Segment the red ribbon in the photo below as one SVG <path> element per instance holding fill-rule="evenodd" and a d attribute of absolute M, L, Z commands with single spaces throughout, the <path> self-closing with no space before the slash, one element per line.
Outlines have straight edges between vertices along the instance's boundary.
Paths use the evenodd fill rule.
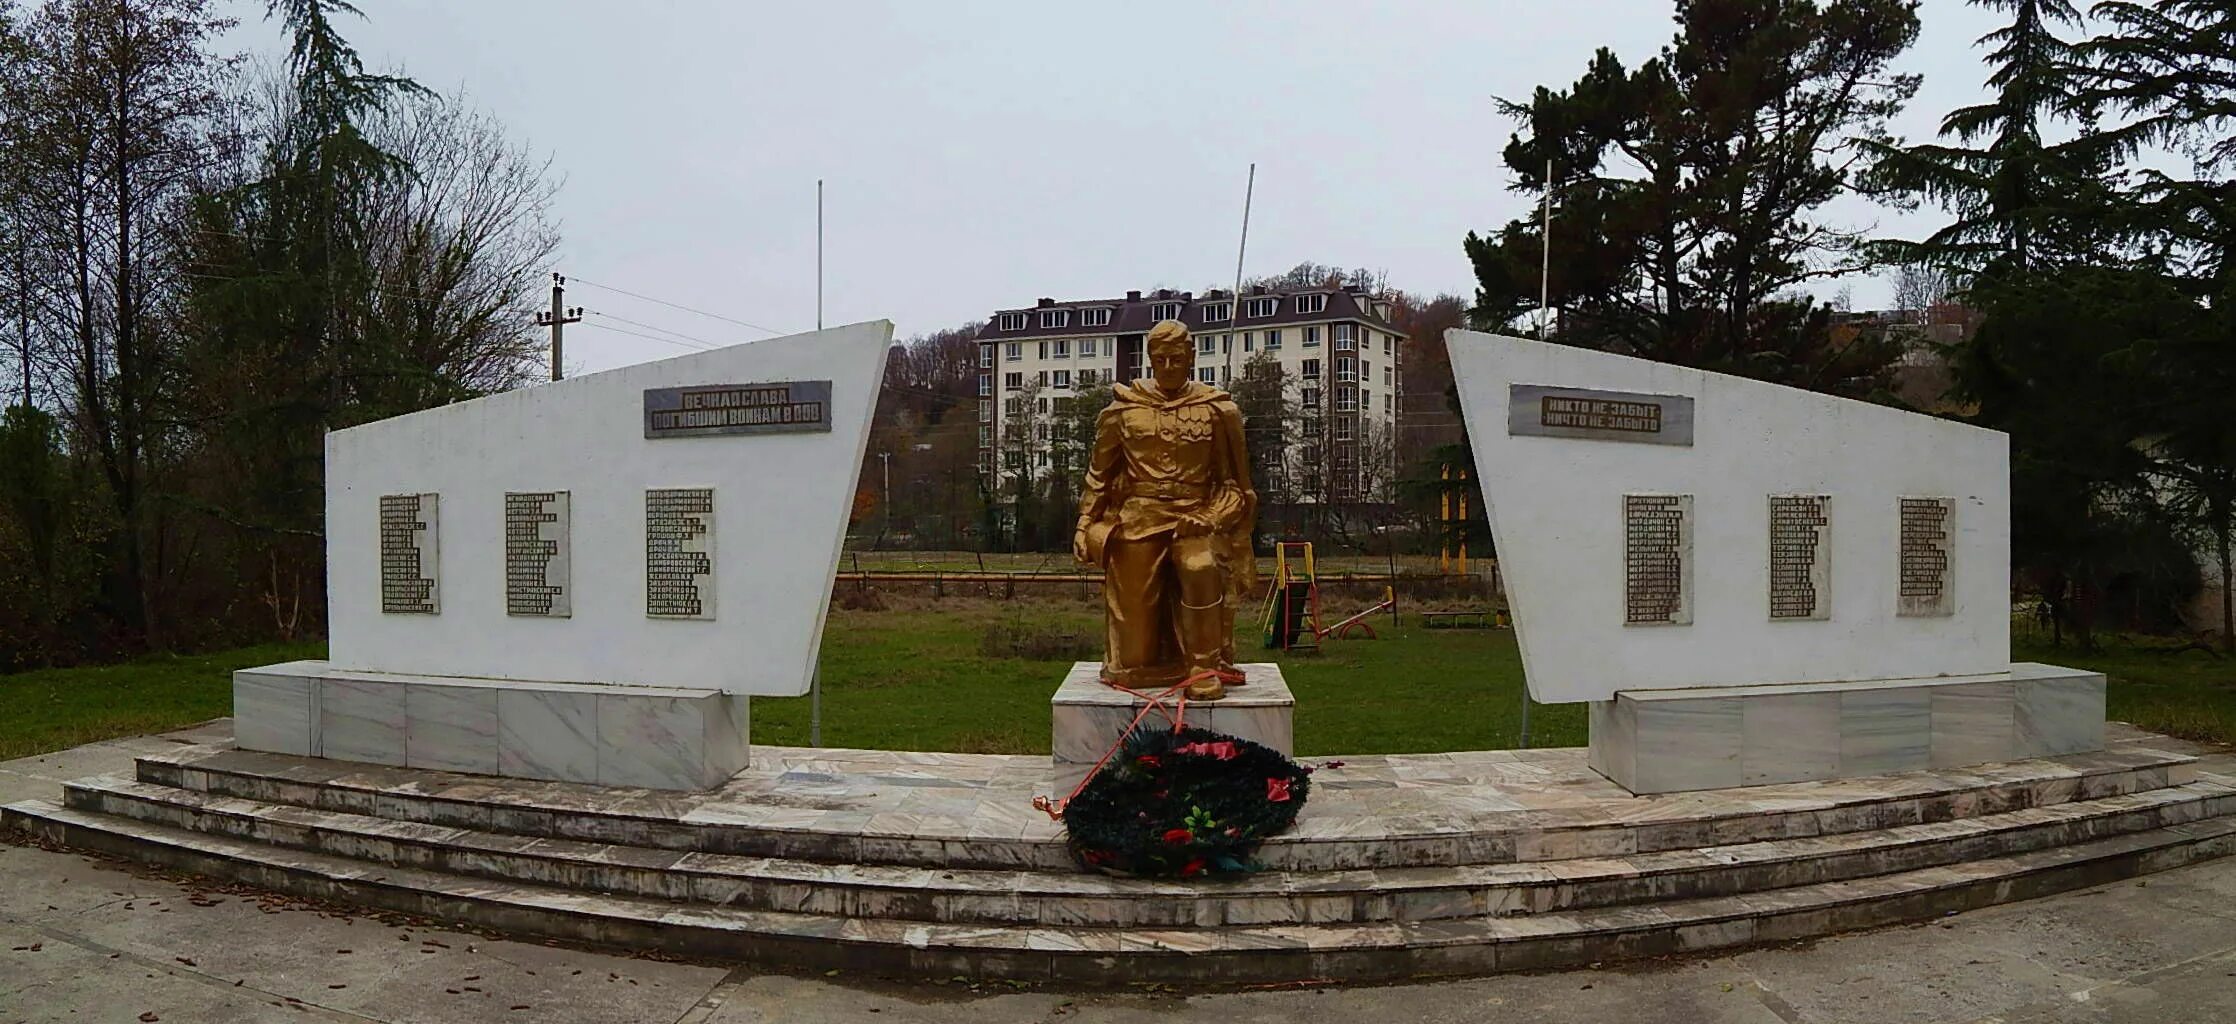
<path fill-rule="evenodd" d="M 1238 684 L 1244 681 L 1244 675 L 1236 670 L 1204 669 L 1163 690 L 1153 694 L 1104 679 L 1104 685 L 1130 694 L 1146 702 L 1094 766 L 1065 798 L 1053 801 L 1048 796 L 1034 796 L 1032 806 L 1058 821 L 1062 820 L 1064 810 L 1122 747 L 1152 711 L 1162 713 L 1175 732 L 1183 728 L 1187 701 L 1184 690 L 1196 683 L 1209 678 Z M 1166 708 L 1167 698 L 1175 702 L 1170 710 Z"/>

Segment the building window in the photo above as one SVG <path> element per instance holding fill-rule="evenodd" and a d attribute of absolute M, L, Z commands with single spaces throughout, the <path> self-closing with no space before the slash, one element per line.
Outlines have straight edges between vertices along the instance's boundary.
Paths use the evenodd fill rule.
<path fill-rule="evenodd" d="M 1338 388 L 1335 397 L 1336 403 L 1335 407 L 1337 412 L 1357 412 L 1357 394 L 1354 388 Z"/>
<path fill-rule="evenodd" d="M 1322 435 L 1322 419 L 1316 415 L 1307 415 L 1303 421 L 1303 432 L 1305 437 L 1317 440 Z"/>
<path fill-rule="evenodd" d="M 1209 384 L 1215 382 L 1217 378 L 1217 367 L 1206 366 L 1198 369 L 1197 374 L 1198 379 L 1203 383 Z"/>
<path fill-rule="evenodd" d="M 1300 295 L 1295 297 L 1295 311 L 1300 314 L 1310 314 L 1323 312 L 1327 304 L 1327 295 Z"/>
<path fill-rule="evenodd" d="M 988 396 L 991 392 L 991 374 L 980 374 L 978 378 L 978 394 L 981 396 Z"/>
<path fill-rule="evenodd" d="M 1222 385 L 1230 383 L 1232 378 L 1231 366 L 1223 364 L 1220 367 L 1220 381 Z"/>
<path fill-rule="evenodd" d="M 1019 372 L 1010 372 L 1005 374 L 1004 385 L 1005 390 L 1018 390 L 1023 388 L 1023 374 Z"/>
<path fill-rule="evenodd" d="M 1347 418 L 1339 418 L 1334 421 L 1334 439 L 1338 441 L 1354 441 L 1354 421 Z"/>
<path fill-rule="evenodd" d="M 1069 316 L 1069 310 L 1058 310 L 1040 312 L 1039 323 L 1040 328 L 1059 328 L 1068 326 Z"/>
<path fill-rule="evenodd" d="M 1011 331 L 1025 329 L 1027 322 L 1027 316 L 1023 313 L 1005 313 L 1000 315 L 998 329 L 1002 331 Z"/>
<path fill-rule="evenodd" d="M 1232 353 L 1232 347 L 1233 335 L 1230 333 L 1220 335 L 1220 347 L 1222 353 Z"/>
<path fill-rule="evenodd" d="M 1096 327 L 1107 326 L 1112 320 L 1112 310 L 1108 308 L 1090 308 L 1082 311 L 1082 327 Z"/>
<path fill-rule="evenodd" d="M 1266 331 L 1264 347 L 1268 350 L 1280 349 L 1282 341 L 1282 333 L 1278 328 Z"/>
<path fill-rule="evenodd" d="M 1315 347 L 1320 345 L 1320 328 L 1316 326 L 1308 326 L 1303 328 L 1304 338 L 1302 344 L 1307 347 Z"/>
<path fill-rule="evenodd" d="M 1049 343 L 1044 341 L 1036 343 L 1037 358 L 1044 360 L 1048 358 L 1049 354 Z"/>
<path fill-rule="evenodd" d="M 1244 315 L 1248 317 L 1269 317 L 1275 315 L 1278 309 L 1278 298 L 1267 297 L 1252 299 L 1245 304 Z"/>
<path fill-rule="evenodd" d="M 1254 332 L 1244 332 L 1242 336 L 1243 342 L 1243 351 L 1246 353 L 1253 351 L 1254 347 Z"/>
<path fill-rule="evenodd" d="M 1052 372 L 1051 381 L 1051 386 L 1058 388 L 1070 388 L 1070 370 L 1058 370 Z"/>
<path fill-rule="evenodd" d="M 980 368 L 990 368 L 993 362 L 993 345 L 990 343 L 985 345 L 980 346 L 979 361 Z"/>
<path fill-rule="evenodd" d="M 1097 371 L 1092 369 L 1083 369 L 1078 372 L 1078 383 L 1080 387 L 1089 387 L 1095 385 L 1098 379 Z"/>
<path fill-rule="evenodd" d="M 1037 407 L 1039 415 L 1043 418 L 1047 417 L 1050 413 L 1051 409 L 1049 397 L 1042 397 L 1037 400 Z"/>
<path fill-rule="evenodd" d="M 1078 354 L 1082 357 L 1095 357 L 1097 347 L 1095 338 L 1081 339 L 1078 346 Z"/>
<path fill-rule="evenodd" d="M 1389 356 L 1394 355 L 1394 335 L 1383 335 L 1384 355 Z"/>
<path fill-rule="evenodd" d="M 1153 303 L 1150 308 L 1151 317 L 1152 321 L 1177 320 L 1181 315 L 1181 304 L 1176 302 Z"/>
<path fill-rule="evenodd" d="M 1302 388 L 1300 394 L 1300 403 L 1308 410 L 1317 410 L 1321 404 L 1321 388 Z"/>
<path fill-rule="evenodd" d="M 1371 390 L 1362 389 L 1360 408 L 1362 412 L 1371 412 L 1373 407 Z"/>
<path fill-rule="evenodd" d="M 984 422 L 991 422 L 994 417 L 994 407 L 991 399 L 983 399 L 978 402 L 979 421 Z M 981 394 L 986 393 L 982 390 Z"/>
<path fill-rule="evenodd" d="M 1335 377 L 1338 382 L 1356 382 L 1357 376 L 1353 358 L 1349 356 L 1339 356 L 1335 361 Z"/>
<path fill-rule="evenodd" d="M 1340 351 L 1350 351 L 1355 348 L 1354 325 L 1348 324 L 1336 324 L 1333 329 L 1335 348 Z"/>
<path fill-rule="evenodd" d="M 1024 452 L 1013 449 L 1005 453 L 1005 460 L 1010 470 L 1015 471 L 1022 471 L 1024 464 Z"/>
<path fill-rule="evenodd" d="M 978 434 L 980 447 L 990 447 L 992 438 L 992 427 L 982 425 L 979 429 Z"/>
<path fill-rule="evenodd" d="M 1232 303 L 1218 302 L 1216 303 L 1206 303 L 1201 307 L 1202 313 L 1202 319 L 1205 323 L 1224 322 L 1231 320 Z"/>
<path fill-rule="evenodd" d="M 1318 380 L 1321 375 L 1321 361 L 1315 358 L 1302 360 L 1300 372 L 1302 378 L 1306 380 Z"/>
<path fill-rule="evenodd" d="M 1036 386 L 1045 388 L 1048 384 L 1048 371 L 1042 370 L 1036 372 L 1035 379 Z"/>
<path fill-rule="evenodd" d="M 1216 350 L 1216 340 L 1215 336 L 1207 334 L 1197 338 L 1199 354 L 1214 354 Z"/>
<path fill-rule="evenodd" d="M 1069 354 L 1070 344 L 1068 340 L 1057 340 L 1052 343 L 1053 347 L 1053 355 L 1058 358 L 1068 358 Z"/>
<path fill-rule="evenodd" d="M 1394 367 L 1386 363 L 1383 378 L 1383 383 L 1387 386 L 1394 386 Z"/>
<path fill-rule="evenodd" d="M 1022 359 L 1022 342 L 1010 342 L 1005 344 L 1004 355 L 1006 360 L 1013 361 Z"/>

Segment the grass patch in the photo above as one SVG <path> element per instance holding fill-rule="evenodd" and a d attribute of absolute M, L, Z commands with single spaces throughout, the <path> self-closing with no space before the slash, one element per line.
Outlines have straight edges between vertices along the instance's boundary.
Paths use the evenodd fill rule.
<path fill-rule="evenodd" d="M 0 676 L 0 761 L 113 738 L 165 731 L 232 714 L 230 676 L 235 669 L 324 656 L 325 644 L 268 645 L 199 655 L 163 656 L 114 665 L 33 671 Z"/>
<path fill-rule="evenodd" d="M 1049 750 L 1048 698 L 1073 659 L 993 656 L 987 636 L 1101 635 L 1101 607 L 1095 602 L 1067 597 L 1008 602 L 955 599 L 888 611 L 832 610 L 823 648 L 823 741 L 827 746 L 1043 754 Z M 1521 744 L 1521 669 L 1512 631 L 1426 629 L 1410 614 L 1399 631 L 1376 619 L 1380 640 L 1331 640 L 1318 655 L 1263 651 L 1254 621 L 1238 623 L 1238 653 L 1243 661 L 1278 661 L 1298 699 L 1296 747 L 1304 756 L 1509 748 Z M 754 700 L 753 740 L 772 745 L 806 745 L 809 711 L 807 698 Z M 1532 746 L 1581 745 L 1585 739 L 1582 705 L 1536 705 L 1532 712 Z"/>
<path fill-rule="evenodd" d="M 829 746 L 1001 753 L 1047 753 L 1049 742 L 1048 699 L 1072 658 L 1013 638 L 1100 636 L 1100 603 L 1068 595 L 1015 601 L 894 598 L 883 611 L 831 610 L 823 651 L 823 741 Z M 1510 748 L 1521 745 L 1521 669 L 1512 631 L 1424 628 L 1412 614 L 1394 631 L 1385 617 L 1374 621 L 1381 640 L 1331 640 L 1318 655 L 1264 651 L 1248 614 L 1236 640 L 1242 659 L 1280 662 L 1298 699 L 1296 748 L 1308 756 Z M 205 655 L 153 658 L 128 664 L 0 675 L 0 760 L 116 737 L 163 731 L 230 713 L 230 673 L 237 668 L 322 656 L 322 644 L 264 646 Z M 2236 742 L 2236 660 L 2195 651 L 2168 653 L 2142 642 L 2115 639 L 2093 654 L 2022 638 L 2013 658 L 2090 669 L 2109 675 L 2109 716 L 2154 731 L 2201 741 Z M 810 702 L 804 697 L 753 701 L 753 739 L 766 745 L 806 745 Z M 1584 705 L 1533 705 L 1531 746 L 1576 746 L 1586 742 Z M 1332 599 L 1331 612 L 1365 604 Z"/>
<path fill-rule="evenodd" d="M 2014 661 L 2030 661 L 2103 672 L 2107 677 L 2107 717 L 2160 733 L 2203 742 L 2236 743 L 2236 660 L 2198 650 L 2177 651 L 2160 642 L 2116 637 L 2103 639 L 2099 650 L 2085 653 L 2070 645 L 2053 646 L 2040 640 L 2023 639 L 2014 643 Z"/>

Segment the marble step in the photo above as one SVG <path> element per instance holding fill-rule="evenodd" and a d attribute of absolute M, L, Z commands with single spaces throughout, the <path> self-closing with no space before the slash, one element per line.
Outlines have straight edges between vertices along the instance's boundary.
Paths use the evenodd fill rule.
<path fill-rule="evenodd" d="M 1026 791 L 984 803 L 968 818 L 874 812 L 860 808 L 862 787 L 828 775 L 798 790 L 687 795 L 388 768 L 224 749 L 198 748 L 138 759 L 140 781 L 225 796 L 488 832 L 794 860 L 940 868 L 1070 870 L 1074 864 L 1058 826 L 1030 810 Z M 1324 871 L 1533 862 L 1606 857 L 1869 831 L 2142 792 L 2195 781 L 2195 758 L 2137 747 L 1965 769 L 1626 800 L 1610 805 L 1539 810 L 1478 811 L 1421 821 L 1325 813 L 1319 804 L 1308 805 L 1291 831 L 1266 841 L 1258 857 L 1272 870 Z"/>
<path fill-rule="evenodd" d="M 2236 819 L 2218 818 L 1961 864 L 1736 896 L 1567 911 L 1533 916 L 1355 924 L 1261 925 L 1157 929 L 977 925 L 821 915 L 677 903 L 634 896 L 594 894 L 380 865 L 28 801 L 0 808 L 0 826 L 22 827 L 46 840 L 305 897 L 432 917 L 475 927 L 630 949 L 828 969 L 940 977 L 959 975 L 1094 985 L 1179 981 L 1230 984 L 1307 980 L 1364 981 L 1541 969 L 1789 940 L 1913 920 L 2095 885 L 2236 852 Z"/>
<path fill-rule="evenodd" d="M 1072 869 L 1054 872 L 831 864 L 498 834 L 231 798 L 110 777 L 81 779 L 65 786 L 66 807 L 226 837 L 398 866 L 521 883 L 755 909 L 844 916 L 1008 925 L 1132 927 L 1362 923 L 1515 915 L 1754 892 L 1954 864 L 2176 825 L 2236 812 L 2236 785 L 2216 776 L 2184 786 L 1871 832 L 1576 861 L 1291 873 L 1273 872 L 1195 883 L 1113 878 Z"/>

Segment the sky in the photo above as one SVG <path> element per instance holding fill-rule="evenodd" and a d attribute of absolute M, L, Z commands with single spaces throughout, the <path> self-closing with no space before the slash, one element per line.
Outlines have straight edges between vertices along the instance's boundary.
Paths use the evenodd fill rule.
<path fill-rule="evenodd" d="M 1407 292 L 1473 294 L 1462 238 L 1525 214 L 1534 198 L 1512 192 L 1499 154 L 1512 130 L 1494 102 L 1574 82 L 1599 46 L 1636 65 L 1672 36 L 1669 0 L 1502 0 L 1495 2 L 1086 3 L 635 0 L 355 0 L 366 16 L 339 25 L 373 69 L 400 71 L 495 115 L 515 140 L 553 161 L 568 303 L 597 311 L 566 332 L 570 374 L 678 355 L 689 342 L 646 340 L 643 323 L 703 344 L 725 344 L 814 328 L 817 321 L 817 183 L 824 181 L 823 323 L 892 319 L 900 337 L 962 325 L 1042 297 L 1091 298 L 1165 286 L 1195 290 L 1232 281 L 1250 164 L 1257 164 L 1244 274 L 1275 274 L 1305 260 L 1378 270 Z M 1944 112 L 1984 96 L 1978 38 L 1998 17 L 1956 0 L 1924 0 L 1922 36 L 1897 69 L 1923 75 L 1923 88 L 1893 129 L 1913 141 L 1930 137 Z M 1850 198 L 1827 208 L 1835 222 L 1917 237 L 1938 221 Z M 259 0 L 227 0 L 241 21 L 227 42 L 254 53 L 282 56 L 285 41 Z M 1887 304 L 1883 280 L 1844 281 L 1857 309 Z M 624 291 L 731 318 L 718 320 L 626 295 Z"/>

